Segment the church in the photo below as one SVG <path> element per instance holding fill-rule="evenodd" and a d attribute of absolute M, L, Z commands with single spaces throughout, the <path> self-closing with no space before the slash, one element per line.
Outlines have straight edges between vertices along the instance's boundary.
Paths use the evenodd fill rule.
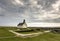
<path fill-rule="evenodd" d="M 17 27 L 18 28 L 27 28 L 27 25 L 24 18 L 23 22 L 18 24 Z"/>

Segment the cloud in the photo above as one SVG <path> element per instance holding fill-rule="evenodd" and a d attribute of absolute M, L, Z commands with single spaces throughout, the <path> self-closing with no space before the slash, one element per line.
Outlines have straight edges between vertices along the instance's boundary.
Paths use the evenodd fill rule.
<path fill-rule="evenodd" d="M 23 6 L 25 4 L 20 0 L 15 0 L 11 2 L 15 5 L 19 5 Z"/>
<path fill-rule="evenodd" d="M 31 9 L 30 9 L 33 13 L 36 12 L 37 14 L 33 14 L 33 18 L 35 18 L 36 20 L 48 20 L 51 19 L 52 20 L 52 19 L 60 18 L 60 14 L 59 14 L 60 12 L 59 12 L 60 10 L 59 9 L 60 4 L 59 4 L 59 0 L 58 1 L 52 0 L 50 1 L 50 0 L 48 1 L 46 0 L 46 1 L 41 1 L 42 3 L 39 4 L 36 4 L 35 5 L 31 7 Z M 37 6 L 40 6 L 40 8 L 38 8 Z M 49 6 L 49 8 L 45 6 Z M 48 9 L 50 8 L 51 10 Z M 43 9 L 44 7 L 45 9 Z M 50 3 L 47 3 L 50 2 Z M 44 2 L 44 3 L 43 3 Z M 51 3 L 52 2 L 52 3 Z M 46 3 L 46 4 L 45 3 Z M 55 6 L 55 7 L 54 6 Z M 45 7 L 46 7 L 46 8 Z M 48 10 L 48 11 L 47 10 Z"/>
<path fill-rule="evenodd" d="M 55 9 L 53 10 L 59 11 L 60 1 L 60 0 L 59 0 L 54 4 L 52 4 L 52 7 Z"/>
<path fill-rule="evenodd" d="M 18 22 L 22 19 L 26 19 L 29 23 L 29 20 L 31 22 L 35 22 L 33 21 L 38 22 L 40 21 L 41 23 L 41 21 L 46 22 L 50 22 L 51 21 L 52 22 L 56 19 L 59 19 L 60 17 L 60 11 L 59 6 L 60 8 L 60 2 L 59 4 L 60 1 L 58 0 L 0 0 L 0 19 L 3 19 L 0 21 L 4 20 L 4 17 L 7 22 L 7 19 L 14 21 L 20 20 Z M 54 21 L 56 22 L 58 20 Z M 10 21 L 9 20 L 9 22 L 10 22 Z"/>

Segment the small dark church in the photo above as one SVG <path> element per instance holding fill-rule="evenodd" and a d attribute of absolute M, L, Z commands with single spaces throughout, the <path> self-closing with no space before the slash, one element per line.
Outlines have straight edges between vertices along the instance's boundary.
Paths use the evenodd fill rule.
<path fill-rule="evenodd" d="M 27 28 L 27 25 L 24 18 L 23 22 L 18 24 L 17 27 L 18 28 Z"/>

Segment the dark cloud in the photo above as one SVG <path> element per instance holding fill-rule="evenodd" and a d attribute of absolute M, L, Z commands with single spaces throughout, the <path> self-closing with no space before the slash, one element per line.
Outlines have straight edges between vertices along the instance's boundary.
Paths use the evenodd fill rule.
<path fill-rule="evenodd" d="M 55 2 L 59 0 L 39 0 L 38 3 L 39 6 L 40 4 L 43 8 L 43 9 L 48 11 L 53 9 L 52 4 L 57 3 Z"/>
<path fill-rule="evenodd" d="M 4 17 L 5 15 L 4 14 L 0 14 L 0 17 Z"/>
<path fill-rule="evenodd" d="M 20 7 L 21 5 L 20 6 L 18 5 L 19 6 L 12 4 L 12 1 L 14 0 L 0 0 L 1 7 L 0 5 L 0 7 L 8 11 L 9 12 L 16 12 L 14 13 L 19 12 L 26 10 L 25 8 L 27 7 Z"/>

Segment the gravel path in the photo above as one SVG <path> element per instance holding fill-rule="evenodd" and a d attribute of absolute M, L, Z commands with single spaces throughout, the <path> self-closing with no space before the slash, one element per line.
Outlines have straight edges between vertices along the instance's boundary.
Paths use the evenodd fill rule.
<path fill-rule="evenodd" d="M 12 30 L 9 30 L 9 32 L 11 32 L 15 34 L 16 34 L 17 37 L 24 37 L 22 38 L 30 37 L 34 37 L 39 35 L 42 34 L 50 32 L 50 30 L 42 32 L 33 33 L 29 34 L 24 34 L 18 33 Z"/>

